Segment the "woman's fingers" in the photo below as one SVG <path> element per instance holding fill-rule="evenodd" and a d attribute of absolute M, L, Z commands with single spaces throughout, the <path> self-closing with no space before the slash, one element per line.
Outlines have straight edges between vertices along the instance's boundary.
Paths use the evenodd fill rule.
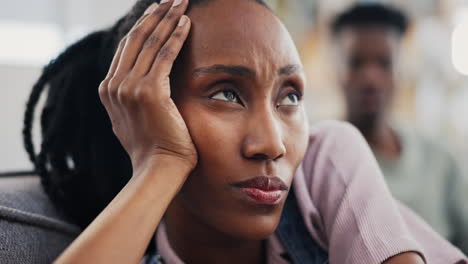
<path fill-rule="evenodd" d="M 125 35 L 120 41 L 117 48 L 110 66 L 106 77 L 99 87 L 99 94 L 101 101 L 109 112 L 111 106 L 109 104 L 111 101 L 110 81 L 114 76 L 122 56 L 122 52 L 126 44 L 127 38 Z M 159 4 L 155 3 L 148 7 L 142 16 L 135 24 L 132 29 L 141 23 L 150 14 L 154 12 Z"/>
<path fill-rule="evenodd" d="M 129 32 L 124 38 L 125 40 L 117 65 L 116 69 L 112 69 L 114 72 L 109 81 L 108 89 L 110 105 L 118 104 L 122 102 L 122 95 L 125 96 L 124 90 L 126 90 L 133 85 L 129 79 L 129 74 L 139 53 L 144 42 L 163 18 L 171 7 L 170 1 L 160 5 L 154 4 L 150 5 L 140 19 L 140 22 L 135 24 Z"/>
<path fill-rule="evenodd" d="M 132 28 L 132 29 L 137 26 L 141 24 L 141 23 L 148 15 L 152 13 L 156 10 L 159 5 L 157 3 L 153 3 L 147 8 L 141 17 L 140 17 Z"/>
<path fill-rule="evenodd" d="M 161 47 L 167 42 L 179 22 L 180 18 L 185 12 L 187 8 L 188 4 L 188 0 L 174 0 L 173 5 L 169 11 L 168 11 L 163 19 L 152 33 L 146 40 L 143 46 L 132 71 L 132 75 L 136 77 L 140 77 L 146 75 L 150 69 L 155 59 L 156 54 L 160 51 Z"/>
<path fill-rule="evenodd" d="M 172 33 L 169 39 L 159 51 L 155 59 L 147 76 L 148 79 L 152 81 L 168 81 L 170 73 L 176 58 L 180 52 L 186 39 L 188 35 L 190 30 L 191 22 L 189 18 L 184 14 L 180 19 L 176 28 Z M 161 91 L 164 95 L 170 95 L 169 85 L 160 88 L 167 90 Z"/>
<path fill-rule="evenodd" d="M 154 4 L 147 8 L 144 14 L 125 37 L 120 42 L 113 60 L 110 67 L 108 75 L 99 88 L 99 93 L 102 101 L 109 112 L 120 112 L 121 108 L 116 105 L 128 104 L 134 102 L 132 95 L 137 94 L 139 79 L 144 77 L 152 68 L 154 73 L 146 78 L 157 82 L 164 87 L 160 92 L 160 95 L 169 95 L 170 90 L 168 83 L 168 77 L 175 59 L 179 53 L 188 34 L 190 27 L 190 20 L 184 14 L 188 5 L 188 0 L 170 0 L 158 6 Z"/>
<path fill-rule="evenodd" d="M 165 3 L 160 4 L 154 11 L 150 13 L 136 26 L 132 28 L 126 36 L 127 40 L 122 52 L 121 58 L 119 61 L 116 71 L 115 75 L 126 75 L 131 70 L 140 51 L 144 43 L 148 37 L 154 30 L 160 22 L 165 16 L 168 11 L 171 8 L 170 1 Z"/>
<path fill-rule="evenodd" d="M 115 53 L 109 69 L 106 78 L 110 78 L 114 75 L 120 60 L 123 48 L 125 47 L 127 37 L 123 37 L 120 41 L 117 49 Z M 132 28 L 132 29 L 138 25 L 150 14 L 155 11 L 159 4 L 155 3 L 148 7 L 144 13 L 138 20 Z"/>
<path fill-rule="evenodd" d="M 126 38 L 125 37 L 121 39 L 118 45 L 117 49 L 115 53 L 106 77 L 107 78 L 109 78 L 113 76 L 116 70 L 124 47 L 126 42 Z"/>
<path fill-rule="evenodd" d="M 108 109 L 110 100 L 109 85 L 110 80 L 114 74 L 116 67 L 117 69 L 118 62 L 120 59 L 123 48 L 125 44 L 125 38 L 123 38 L 119 43 L 117 50 L 114 56 L 106 77 L 101 83 L 99 87 L 99 95 L 101 101 L 109 112 L 110 109 Z"/>

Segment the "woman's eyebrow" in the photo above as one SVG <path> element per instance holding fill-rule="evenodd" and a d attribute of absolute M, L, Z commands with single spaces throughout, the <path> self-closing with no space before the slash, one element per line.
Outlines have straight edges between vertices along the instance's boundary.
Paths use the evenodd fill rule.
<path fill-rule="evenodd" d="M 218 64 L 213 66 L 205 67 L 201 67 L 194 70 L 193 73 L 195 76 L 207 74 L 218 74 L 223 73 L 237 76 L 253 78 L 255 76 L 255 72 L 251 69 L 244 66 L 236 65 L 224 65 Z"/>
<path fill-rule="evenodd" d="M 212 66 L 196 68 L 193 72 L 193 75 L 197 76 L 207 74 L 218 74 L 222 73 L 236 76 L 254 78 L 255 76 L 255 71 L 247 67 L 239 65 L 227 65 L 217 64 Z M 294 73 L 299 72 L 303 70 L 301 64 L 291 64 L 281 67 L 278 71 L 278 75 L 290 75 Z"/>
<path fill-rule="evenodd" d="M 304 70 L 300 64 L 291 64 L 280 68 L 278 71 L 278 75 L 290 75 L 294 73 L 301 72 Z"/>

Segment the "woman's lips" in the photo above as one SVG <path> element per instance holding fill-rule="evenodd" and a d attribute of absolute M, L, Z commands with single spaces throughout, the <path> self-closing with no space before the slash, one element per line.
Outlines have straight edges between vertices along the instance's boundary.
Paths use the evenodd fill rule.
<path fill-rule="evenodd" d="M 272 205 L 278 204 L 281 200 L 284 191 L 280 190 L 274 191 L 264 191 L 259 189 L 253 188 L 241 188 L 240 190 L 248 196 L 255 202 L 259 204 Z"/>
<path fill-rule="evenodd" d="M 277 177 L 271 177 L 261 176 L 241 182 L 232 185 L 239 188 L 241 192 L 247 195 L 250 199 L 252 201 L 258 204 L 273 205 L 278 204 L 288 188 L 282 180 Z"/>

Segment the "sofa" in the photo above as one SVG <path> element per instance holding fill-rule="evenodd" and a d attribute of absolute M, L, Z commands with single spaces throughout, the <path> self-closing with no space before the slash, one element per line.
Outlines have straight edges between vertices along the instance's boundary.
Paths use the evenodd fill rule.
<path fill-rule="evenodd" d="M 42 188 L 39 177 L 31 175 L 32 176 L 0 177 L 0 264 L 21 263 L 52 263 L 55 258 L 75 239 L 80 232 L 80 228 L 67 222 L 65 217 L 56 210 Z"/>

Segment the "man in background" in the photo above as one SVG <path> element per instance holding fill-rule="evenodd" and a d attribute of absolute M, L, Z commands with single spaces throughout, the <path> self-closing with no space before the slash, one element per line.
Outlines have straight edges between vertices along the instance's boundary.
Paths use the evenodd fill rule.
<path fill-rule="evenodd" d="M 382 170 L 388 185 L 395 198 L 407 205 L 428 222 L 436 231 L 459 247 L 468 255 L 468 186 L 459 170 L 453 157 L 435 142 L 428 140 L 410 129 L 394 124 L 390 119 L 391 104 L 394 97 L 396 86 L 395 70 L 401 41 L 407 29 L 408 22 L 404 14 L 399 10 L 379 4 L 358 4 L 336 17 L 332 24 L 333 41 L 335 48 L 338 77 L 346 101 L 346 119 L 360 130 L 372 149 Z"/>

